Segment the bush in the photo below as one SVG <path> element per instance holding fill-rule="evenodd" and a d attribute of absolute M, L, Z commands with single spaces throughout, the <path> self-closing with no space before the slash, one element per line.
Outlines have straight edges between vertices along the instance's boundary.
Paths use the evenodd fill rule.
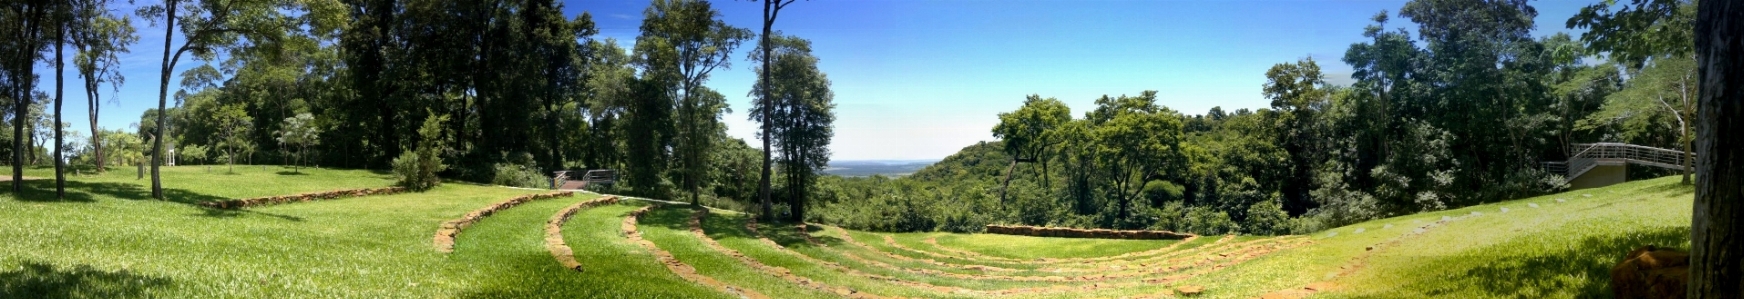
<path fill-rule="evenodd" d="M 1248 208 L 1245 229 L 1245 233 L 1260 235 L 1276 235 L 1289 233 L 1292 223 L 1286 211 L 1283 210 L 1281 205 L 1278 200 L 1275 198 L 1252 205 Z"/>
<path fill-rule="evenodd" d="M 447 120 L 447 116 L 431 116 L 425 120 L 419 131 L 422 138 L 416 150 L 407 150 L 392 161 L 393 170 L 398 180 L 399 185 L 414 191 L 425 191 L 440 185 L 441 181 L 437 174 L 447 168 L 439 154 L 445 149 L 442 140 L 442 123 Z"/>
<path fill-rule="evenodd" d="M 494 165 L 495 173 L 492 183 L 498 185 L 531 188 L 548 188 L 551 182 L 550 178 L 546 177 L 539 171 L 531 166 L 509 163 L 499 163 Z"/>

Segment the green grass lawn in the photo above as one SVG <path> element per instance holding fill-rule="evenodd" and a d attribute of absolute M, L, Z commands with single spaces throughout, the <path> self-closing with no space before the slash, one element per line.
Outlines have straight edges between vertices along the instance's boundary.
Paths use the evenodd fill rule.
<path fill-rule="evenodd" d="M 0 283 L 0 298 L 104 298 L 127 297 L 516 298 L 539 297 L 729 298 L 734 296 L 683 280 L 660 264 L 647 249 L 627 241 L 619 229 L 623 216 L 646 203 L 634 201 L 582 210 L 564 226 L 564 238 L 586 270 L 580 273 L 560 267 L 543 246 L 543 225 L 558 209 L 596 196 L 584 195 L 535 201 L 496 213 L 460 234 L 453 254 L 436 253 L 429 239 L 441 222 L 510 197 L 543 191 L 450 183 L 429 192 L 360 197 L 232 210 L 206 209 L 194 202 L 391 185 L 391 176 L 371 171 L 306 169 L 299 175 L 279 167 L 238 166 L 234 175 L 218 168 L 183 166 L 163 169 L 168 200 L 149 200 L 147 180 L 136 179 L 130 170 L 69 177 L 67 199 L 54 199 L 52 179 L 28 180 L 26 192 L 0 191 Z M 1376 220 L 1311 234 L 1312 243 L 1221 268 L 1199 267 L 1150 277 L 1185 275 L 1161 284 L 1131 284 L 1144 277 L 1109 280 L 1130 287 L 1008 296 L 975 295 L 980 291 L 1055 286 L 1080 287 L 1084 282 L 1024 282 L 976 279 L 925 273 L 986 274 L 1017 276 L 1051 275 L 1045 269 L 1081 267 L 1075 271 L 1162 261 L 1203 259 L 1242 248 L 1237 241 L 1286 242 L 1292 238 L 1240 237 L 1228 243 L 1213 244 L 1220 236 L 1206 236 L 1165 253 L 1085 263 L 1026 263 L 1008 259 L 1106 257 L 1163 247 L 1180 241 L 1090 240 L 971 234 L 917 233 L 897 234 L 809 229 L 822 246 L 809 244 L 794 226 L 764 226 L 764 234 L 787 249 L 764 243 L 744 228 L 746 215 L 722 210 L 704 222 L 708 237 L 763 264 L 785 268 L 806 279 L 880 295 L 924 297 L 1121 297 L 1158 295 L 1185 284 L 1207 287 L 1203 298 L 1248 298 L 1316 283 L 1334 287 L 1317 298 L 1574 298 L 1607 297 L 1608 270 L 1629 250 L 1646 244 L 1687 248 L 1692 190 L 1671 177 L 1455 209 Z M 788 282 L 711 248 L 688 230 L 689 206 L 667 206 L 646 214 L 640 226 L 645 238 L 712 279 L 779 298 L 831 298 L 839 295 Z M 843 270 L 968 291 L 964 293 L 864 277 Z M 972 264 L 1017 269 L 986 272 L 967 269 Z M 997 259 L 966 257 L 943 248 L 977 252 Z M 27 176 L 52 178 L 45 168 L 33 168 Z M 907 250 L 884 243 L 889 235 Z M 864 248 L 846 243 L 848 236 L 868 246 Z M 924 240 L 937 237 L 938 247 Z"/>
<path fill-rule="evenodd" d="M 207 166 L 165 166 L 159 170 L 167 198 L 179 202 L 197 202 L 345 189 L 385 187 L 394 184 L 392 173 L 373 171 L 323 169 L 306 167 L 294 171 L 292 167 L 251 165 L 237 165 L 231 173 L 225 165 Z M 149 199 L 151 182 L 149 174 L 140 179 L 136 168 L 114 168 L 100 174 L 84 171 L 79 175 L 68 173 L 68 191 L 78 190 L 85 195 L 69 194 L 68 200 L 91 200 L 95 194 L 122 199 Z M 25 176 L 39 178 L 48 182 L 46 189 L 52 197 L 54 172 L 52 167 L 32 167 L 25 172 Z"/>
<path fill-rule="evenodd" d="M 968 251 L 990 256 L 1031 260 L 1045 258 L 1056 259 L 1105 257 L 1134 252 L 1140 252 L 1168 246 L 1181 241 L 1177 240 L 1122 240 L 1051 238 L 990 234 L 957 234 L 941 233 L 927 236 L 934 238 L 939 245 L 949 248 Z"/>
<path fill-rule="evenodd" d="M 719 294 L 679 282 L 653 260 L 620 237 L 582 240 L 570 238 L 584 264 L 601 270 L 579 274 L 559 267 L 541 245 L 543 224 L 557 209 L 589 197 L 581 196 L 536 201 L 489 217 L 461 234 L 455 255 L 436 253 L 429 240 L 439 223 L 495 202 L 536 191 L 453 183 L 431 191 L 279 205 L 236 211 L 204 209 L 184 202 L 146 200 L 145 189 L 128 183 L 102 183 L 103 178 L 69 184 L 69 200 L 53 200 L 52 180 L 32 180 L 23 196 L 7 191 L 0 196 L 0 237 L 9 241 L 0 248 L 0 298 L 64 297 L 83 298 L 147 297 L 278 297 L 363 298 L 406 297 L 593 297 L 633 294 L 671 298 L 708 298 Z M 373 185 L 359 181 L 380 176 L 369 171 L 313 170 L 310 175 L 275 176 L 271 188 L 234 190 L 228 180 L 205 180 L 200 168 L 165 168 L 165 184 L 195 194 L 222 194 L 226 197 L 245 197 L 359 187 L 385 187 L 389 181 L 373 178 Z M 613 235 L 628 206 L 613 205 L 582 212 L 567 225 L 566 237 Z M 275 173 L 240 174 L 272 177 Z M 625 287 L 646 287 L 643 293 Z M 209 174 L 223 179 L 229 174 Z"/>

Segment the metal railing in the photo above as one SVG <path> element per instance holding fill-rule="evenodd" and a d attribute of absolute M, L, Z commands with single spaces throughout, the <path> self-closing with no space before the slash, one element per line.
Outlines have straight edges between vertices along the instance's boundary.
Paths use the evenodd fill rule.
<path fill-rule="evenodd" d="M 1602 160 L 1620 160 L 1619 162 L 1682 170 L 1684 166 L 1693 156 L 1681 151 L 1621 143 L 1583 143 L 1571 145 L 1568 150 L 1570 159 L 1560 167 L 1567 172 L 1566 179 L 1571 180 L 1600 165 Z"/>

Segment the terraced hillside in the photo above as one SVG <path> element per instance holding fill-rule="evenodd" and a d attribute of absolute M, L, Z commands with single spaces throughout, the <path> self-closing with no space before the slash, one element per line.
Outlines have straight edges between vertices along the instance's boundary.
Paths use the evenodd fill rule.
<path fill-rule="evenodd" d="M 390 177 L 365 171 L 314 170 L 308 175 L 282 175 L 275 168 L 243 167 L 237 175 L 205 173 L 199 168 L 173 167 L 165 170 L 174 201 L 147 200 L 142 182 L 124 173 L 75 178 L 68 201 L 52 201 L 52 181 L 32 180 L 28 192 L 0 197 L 0 237 L 11 241 L 0 249 L 0 297 L 439 297 L 516 298 L 539 297 L 692 298 L 1168 298 L 1194 293 L 1206 298 L 1387 297 L 1603 297 L 1605 273 L 1628 249 L 1647 244 L 1686 248 L 1690 191 L 1670 178 L 1373 221 L 1303 236 L 1200 236 L 1184 240 L 1093 240 L 975 234 L 862 232 L 823 225 L 761 224 L 743 213 L 606 196 L 451 183 L 429 192 L 365 196 L 234 209 L 210 209 L 199 202 L 390 185 Z M 270 187 L 232 188 L 243 182 L 270 181 Z"/>

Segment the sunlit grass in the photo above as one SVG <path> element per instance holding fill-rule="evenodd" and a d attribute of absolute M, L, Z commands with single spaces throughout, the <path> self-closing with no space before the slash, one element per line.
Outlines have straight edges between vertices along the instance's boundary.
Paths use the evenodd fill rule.
<path fill-rule="evenodd" d="M 968 251 L 990 256 L 1020 259 L 1036 259 L 1045 258 L 1058 259 L 1103 257 L 1150 250 L 1168 246 L 1181 241 L 1177 240 L 1128 240 L 1049 238 L 990 234 L 955 234 L 941 233 L 925 237 L 936 237 L 936 242 L 941 246 Z"/>
<path fill-rule="evenodd" d="M 559 267 L 543 246 L 543 225 L 558 209 L 595 196 L 583 195 L 536 201 L 496 213 L 460 234 L 454 254 L 436 253 L 429 241 L 438 224 L 494 202 L 539 191 L 450 183 L 429 192 L 350 198 L 232 210 L 205 209 L 193 204 L 201 201 L 392 185 L 391 176 L 371 171 L 306 169 L 300 175 L 278 167 L 238 166 L 236 173 L 188 166 L 164 168 L 167 201 L 148 199 L 149 180 L 136 179 L 129 168 L 98 175 L 71 176 L 67 199 L 54 199 L 52 179 L 29 180 L 24 194 L 0 190 L 0 239 L 0 297 L 312 297 L 333 298 L 426 297 L 528 298 L 579 297 L 727 298 L 733 296 L 682 279 L 665 268 L 645 248 L 627 241 L 618 228 L 624 216 L 645 203 L 635 201 L 583 210 L 565 225 L 563 233 L 585 270 L 580 273 Z M 921 274 L 913 270 L 1020 276 L 1075 275 L 1039 271 L 1052 268 L 1156 262 L 1179 256 L 1202 257 L 1238 249 L 1206 235 L 1169 252 L 1085 264 L 1020 262 L 1009 259 L 1106 257 L 1163 247 L 1180 241 L 1099 240 L 942 233 L 880 233 L 810 229 L 823 246 L 809 244 L 792 225 L 765 225 L 762 232 L 787 250 L 761 242 L 744 228 L 746 215 L 719 210 L 703 224 L 712 239 L 759 262 L 785 268 L 806 279 L 880 295 L 927 297 L 1113 298 L 1164 294 L 1183 284 L 1207 287 L 1203 298 L 1245 298 L 1329 281 L 1335 288 L 1318 296 L 1334 298 L 1572 298 L 1605 297 L 1608 271 L 1629 249 L 1648 244 L 1686 249 L 1692 190 L 1671 177 L 1457 209 L 1377 220 L 1311 234 L 1313 244 L 1273 253 L 1220 270 L 1190 269 L 1184 281 L 1109 289 L 1007 296 L 974 295 L 976 291 L 1055 286 L 1083 286 L 1085 282 L 1019 282 Z M 710 278 L 779 298 L 831 298 L 839 295 L 798 285 L 760 271 L 711 248 L 687 230 L 691 207 L 673 206 L 655 209 L 642 219 L 643 236 Z M 821 260 L 863 273 L 970 291 L 963 293 L 914 286 L 854 275 L 814 261 Z M 982 265 L 1020 270 L 987 272 L 889 257 L 884 253 L 963 266 Z M 1001 258 L 962 256 L 924 241 L 936 237 L 940 246 Z M 33 168 L 27 175 L 39 178 L 53 177 L 45 168 Z M 908 250 L 886 245 L 886 234 Z M 847 235 L 871 247 L 848 245 Z M 1242 235 L 1229 243 L 1264 238 Z M 1140 277 L 1107 280 L 1112 283 L 1133 282 Z M 1448 222 L 1414 233 L 1445 218 Z"/>

